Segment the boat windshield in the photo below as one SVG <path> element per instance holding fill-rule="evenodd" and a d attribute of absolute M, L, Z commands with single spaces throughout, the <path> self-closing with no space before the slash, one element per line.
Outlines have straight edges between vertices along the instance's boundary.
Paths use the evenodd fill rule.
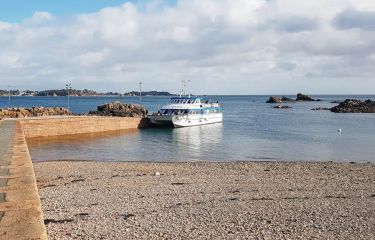
<path fill-rule="evenodd" d="M 188 114 L 189 112 L 189 110 L 187 109 L 163 109 L 159 112 L 162 114 L 167 115 L 175 115 Z"/>
<path fill-rule="evenodd" d="M 175 104 L 197 104 L 201 103 L 200 99 L 187 99 L 182 98 L 180 99 L 172 99 L 171 98 L 170 103 Z"/>

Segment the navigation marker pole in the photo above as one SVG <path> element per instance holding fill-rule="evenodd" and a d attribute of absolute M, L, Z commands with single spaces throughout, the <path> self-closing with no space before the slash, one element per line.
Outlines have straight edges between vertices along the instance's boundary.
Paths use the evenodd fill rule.
<path fill-rule="evenodd" d="M 8 86 L 8 95 L 9 93 L 8 98 L 8 108 L 12 107 L 11 106 L 11 89 L 10 91 L 11 86 L 8 85 L 7 88 Z"/>
<path fill-rule="evenodd" d="M 142 82 L 141 81 L 137 84 L 139 84 L 139 102 L 141 106 L 142 103 Z"/>
<path fill-rule="evenodd" d="M 68 115 L 70 115 L 70 99 L 69 90 L 73 89 L 72 88 L 70 83 L 69 83 L 67 84 L 66 85 L 67 94 L 68 100 L 67 99 L 68 103 L 67 101 L 68 104 Z"/>

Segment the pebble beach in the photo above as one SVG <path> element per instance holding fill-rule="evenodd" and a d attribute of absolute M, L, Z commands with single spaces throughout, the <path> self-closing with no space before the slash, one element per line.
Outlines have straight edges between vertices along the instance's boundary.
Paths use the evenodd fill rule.
<path fill-rule="evenodd" d="M 61 161 L 49 161 L 45 162 L 33 162 L 49 239 L 246 239 L 374 239 L 375 229 L 375 164 L 343 163 L 233 162 L 229 163 L 199 162 L 166 163 L 132 162 Z"/>

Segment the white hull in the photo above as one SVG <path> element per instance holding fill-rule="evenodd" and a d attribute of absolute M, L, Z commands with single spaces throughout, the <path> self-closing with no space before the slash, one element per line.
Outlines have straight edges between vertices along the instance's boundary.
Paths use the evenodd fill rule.
<path fill-rule="evenodd" d="M 222 113 L 212 113 L 210 114 L 206 114 L 200 115 L 202 114 L 186 115 L 178 115 L 172 116 L 168 115 L 154 116 L 149 116 L 150 120 L 153 124 L 162 125 L 168 125 L 176 127 L 186 127 L 202 125 L 209 124 L 218 123 L 222 122 Z"/>

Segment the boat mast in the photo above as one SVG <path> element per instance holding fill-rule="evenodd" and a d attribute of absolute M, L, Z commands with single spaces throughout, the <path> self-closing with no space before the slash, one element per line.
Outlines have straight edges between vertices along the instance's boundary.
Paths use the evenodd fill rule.
<path fill-rule="evenodd" d="M 180 98 L 181 98 L 183 94 L 184 96 L 184 88 L 185 82 L 186 81 L 182 80 L 182 88 L 180 92 Z"/>
<path fill-rule="evenodd" d="M 191 96 L 190 89 L 190 85 L 191 81 L 189 79 L 188 81 L 188 95 L 189 99 Z"/>
<path fill-rule="evenodd" d="M 184 95 L 188 95 L 189 99 L 191 95 L 189 91 L 189 85 L 191 81 L 189 80 L 187 81 L 188 83 L 189 84 L 187 85 L 185 80 L 182 80 L 182 89 L 180 93 L 180 97 L 182 97 Z M 188 90 L 186 92 L 186 87 L 188 86 Z"/>

